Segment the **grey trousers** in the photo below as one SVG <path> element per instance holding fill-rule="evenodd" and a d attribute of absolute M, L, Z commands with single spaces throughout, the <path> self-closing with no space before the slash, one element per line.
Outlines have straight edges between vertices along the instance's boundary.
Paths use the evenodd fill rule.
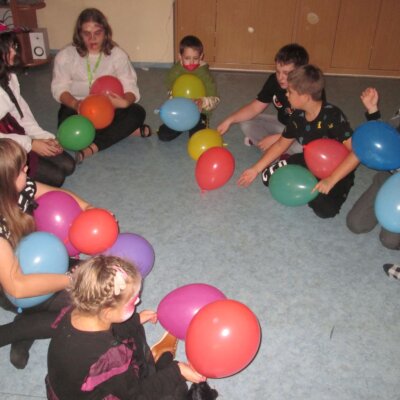
<path fill-rule="evenodd" d="M 379 190 L 387 179 L 392 175 L 387 171 L 380 171 L 375 174 L 372 184 L 369 187 L 359 198 L 348 213 L 346 221 L 348 227 L 352 232 L 357 234 L 369 232 L 378 224 L 374 209 L 374 205 L 377 194 Z M 389 249 L 396 250 L 400 249 L 400 234 L 391 232 L 381 227 L 379 238 L 383 246 Z"/>
<path fill-rule="evenodd" d="M 261 113 L 252 119 L 247 121 L 240 122 L 240 127 L 245 136 L 249 138 L 253 143 L 253 144 L 257 145 L 259 141 L 268 136 L 276 134 L 281 134 L 285 127 L 282 123 L 280 123 L 276 115 Z M 296 140 L 288 150 L 288 154 L 296 154 L 302 152 L 302 147 Z"/>

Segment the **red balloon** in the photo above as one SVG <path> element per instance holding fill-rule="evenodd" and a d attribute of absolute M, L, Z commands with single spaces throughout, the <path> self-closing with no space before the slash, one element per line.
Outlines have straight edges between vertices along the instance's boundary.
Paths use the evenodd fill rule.
<path fill-rule="evenodd" d="M 207 150 L 199 157 L 196 164 L 195 173 L 196 180 L 199 186 L 203 190 L 212 190 L 220 187 L 227 183 L 234 173 L 235 165 L 235 161 L 233 155 L 226 149 L 222 147 L 215 147 Z"/>
<path fill-rule="evenodd" d="M 79 108 L 79 114 L 89 119 L 93 124 L 96 129 L 102 129 L 110 125 L 113 120 L 115 111 L 113 106 L 110 100 L 107 96 L 103 95 L 89 95 L 80 103 Z"/>
<path fill-rule="evenodd" d="M 122 97 L 124 95 L 124 91 L 123 86 L 119 79 L 114 76 L 110 75 L 105 75 L 96 79 L 93 83 L 90 90 L 90 94 L 94 94 L 109 95 L 113 93 L 117 95 Z"/>
<path fill-rule="evenodd" d="M 228 299 L 215 301 L 201 308 L 191 321 L 186 336 L 186 355 L 193 368 L 201 374 L 210 378 L 223 378 L 234 374 L 245 368 L 255 356 L 259 348 L 261 337 L 261 330 L 256 316 L 247 306 L 237 301 Z"/>
<path fill-rule="evenodd" d="M 349 151 L 344 144 L 333 139 L 323 138 L 315 140 L 304 146 L 304 156 L 307 167 L 317 178 L 323 179 L 329 177 L 335 169 L 339 166 L 349 153 Z"/>
<path fill-rule="evenodd" d="M 73 222 L 69 231 L 69 238 L 73 246 L 81 252 L 85 254 L 93 255 L 102 252 L 114 244 L 118 235 L 118 225 L 113 215 L 107 210 L 99 208 L 94 208 L 82 212 Z"/>

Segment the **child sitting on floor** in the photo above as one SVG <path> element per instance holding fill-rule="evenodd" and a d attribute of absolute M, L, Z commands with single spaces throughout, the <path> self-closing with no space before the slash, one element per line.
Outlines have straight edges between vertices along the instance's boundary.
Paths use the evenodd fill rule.
<path fill-rule="evenodd" d="M 63 310 L 55 323 L 57 326 L 49 347 L 48 358 L 47 395 L 50 400 L 106 399 L 159 399 L 169 396 L 174 399 L 186 399 L 188 390 L 185 379 L 196 383 L 202 382 L 206 379 L 195 371 L 186 363 L 173 361 L 173 354 L 169 352 L 162 353 L 156 364 L 146 340 L 142 323 L 157 321 L 157 313 L 147 310 L 136 314 L 135 307 L 140 301 L 141 275 L 134 266 L 116 257 L 97 256 L 84 262 L 74 273 L 71 293 L 72 307 Z"/>
<path fill-rule="evenodd" d="M 204 53 L 202 42 L 197 37 L 189 35 L 183 38 L 180 43 L 179 54 L 179 61 L 172 66 L 168 73 L 166 81 L 168 90 L 171 93 L 173 85 L 177 78 L 185 74 L 192 74 L 197 77 L 203 82 L 205 89 L 205 97 L 195 100 L 201 113 L 200 119 L 196 126 L 189 130 L 189 136 L 191 136 L 199 130 L 204 129 L 208 126 L 211 113 L 217 106 L 220 100 L 218 96 L 214 80 L 210 73 L 208 64 L 203 61 Z M 161 141 L 171 141 L 183 133 L 172 129 L 163 124 L 158 131 L 158 136 Z"/>
<path fill-rule="evenodd" d="M 378 222 L 375 213 L 375 199 L 380 189 L 383 185 L 392 175 L 392 171 L 379 171 L 374 176 L 371 184 L 355 203 L 349 212 L 346 220 L 348 228 L 354 233 L 359 234 L 369 232 L 377 226 Z M 374 88 L 369 87 L 364 90 L 361 95 L 361 100 L 366 109 L 366 117 L 368 121 L 381 119 L 381 115 L 378 107 L 379 95 L 378 91 Z M 400 234 L 389 231 L 381 227 L 379 238 L 383 246 L 389 249 L 396 250 L 400 250 Z M 400 279 L 400 265 L 392 264 L 384 264 L 383 268 L 386 274 L 396 279 Z M 400 126 L 396 129 L 400 130 Z"/>
<path fill-rule="evenodd" d="M 251 184 L 260 172 L 264 183 L 268 187 L 270 175 L 278 168 L 287 164 L 284 160 L 270 166 L 270 164 L 280 157 L 292 144 L 296 140 L 303 146 L 314 140 L 326 137 L 342 142 L 351 151 L 345 159 L 333 172 L 330 176 L 319 181 L 313 189 L 320 192 L 316 198 L 308 203 L 316 215 L 322 218 L 330 218 L 338 214 L 354 182 L 354 170 L 357 166 L 359 161 L 351 150 L 351 140 L 352 130 L 346 118 L 340 109 L 322 100 L 322 92 L 324 88 L 324 78 L 321 70 L 313 65 L 306 65 L 298 68 L 289 73 L 288 80 L 288 91 L 287 96 L 291 105 L 295 110 L 292 114 L 287 125 L 280 138 L 267 150 L 259 161 L 250 168 L 244 171 L 238 181 L 238 185 L 245 187 Z M 303 152 L 289 156 L 287 163 L 306 166 Z"/>

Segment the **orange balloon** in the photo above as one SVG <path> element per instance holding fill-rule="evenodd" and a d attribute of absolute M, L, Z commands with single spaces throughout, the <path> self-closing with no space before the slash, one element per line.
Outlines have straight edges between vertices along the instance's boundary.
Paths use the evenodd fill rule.
<path fill-rule="evenodd" d="M 115 111 L 113 106 L 109 98 L 104 95 L 100 95 L 96 94 L 87 96 L 80 104 L 79 109 L 79 114 L 89 119 L 93 124 L 96 129 L 101 129 L 105 128 L 110 125 L 114 118 Z"/>
<path fill-rule="evenodd" d="M 82 253 L 92 255 L 102 252 L 112 246 L 116 241 L 118 234 L 118 225 L 113 215 L 107 210 L 99 208 L 94 208 L 81 212 L 73 222 L 69 231 L 69 240 L 74 247 Z"/>
<path fill-rule="evenodd" d="M 254 358 L 259 348 L 261 337 L 261 330 L 256 316 L 247 306 L 235 300 L 226 299 L 212 302 L 200 309 L 191 321 L 186 336 L 186 355 L 193 368 L 201 374 L 210 378 L 223 378 L 234 374 L 245 368 Z"/>

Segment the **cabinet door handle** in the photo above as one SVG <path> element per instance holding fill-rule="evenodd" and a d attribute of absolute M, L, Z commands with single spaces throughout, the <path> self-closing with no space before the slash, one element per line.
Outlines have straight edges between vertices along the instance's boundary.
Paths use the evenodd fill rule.
<path fill-rule="evenodd" d="M 255 30 L 253 27 L 249 26 L 247 30 L 248 30 L 248 32 L 252 34 L 253 32 L 254 34 Z"/>

